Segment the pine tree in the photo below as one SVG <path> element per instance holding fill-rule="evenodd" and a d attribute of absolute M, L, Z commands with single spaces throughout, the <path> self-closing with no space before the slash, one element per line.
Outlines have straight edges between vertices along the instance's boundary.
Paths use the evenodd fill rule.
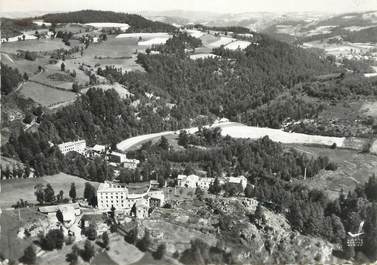
<path fill-rule="evenodd" d="M 88 262 L 90 261 L 93 256 L 94 258 L 95 252 L 95 250 L 93 246 L 89 240 L 87 240 L 85 241 L 84 250 L 82 252 L 82 258 L 85 259 L 83 260 Z"/>
<path fill-rule="evenodd" d="M 153 257 L 158 260 L 162 259 L 166 253 L 166 245 L 167 244 L 163 243 L 159 245 L 157 249 L 153 254 Z"/>
<path fill-rule="evenodd" d="M 69 193 L 69 195 L 72 200 L 72 202 L 75 202 L 76 198 L 76 190 L 75 183 L 72 183 L 71 186 Z"/>
<path fill-rule="evenodd" d="M 34 249 L 32 245 L 30 245 L 24 250 L 24 254 L 20 260 L 22 263 L 29 264 L 35 264 L 36 262 L 36 254 Z"/>
<path fill-rule="evenodd" d="M 109 244 L 109 237 L 106 231 L 102 234 L 102 240 L 104 248 L 108 248 Z"/>

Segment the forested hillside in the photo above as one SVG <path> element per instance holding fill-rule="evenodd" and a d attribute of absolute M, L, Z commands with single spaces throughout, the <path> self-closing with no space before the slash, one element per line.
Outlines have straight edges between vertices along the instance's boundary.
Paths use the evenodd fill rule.
<path fill-rule="evenodd" d="M 171 32 L 175 30 L 175 27 L 165 23 L 161 22 L 152 21 L 145 18 L 139 15 L 108 11 L 86 10 L 71 12 L 63 13 L 57 13 L 47 14 L 41 17 L 44 21 L 54 23 L 81 23 L 102 22 L 125 23 L 130 24 L 129 32 Z"/>
<path fill-rule="evenodd" d="M 1 36 L 2 38 L 6 37 L 10 38 L 19 35 L 26 30 L 32 30 L 36 28 L 36 25 L 32 23 L 32 20 L 28 18 L 22 19 L 17 19 L 1 18 Z"/>

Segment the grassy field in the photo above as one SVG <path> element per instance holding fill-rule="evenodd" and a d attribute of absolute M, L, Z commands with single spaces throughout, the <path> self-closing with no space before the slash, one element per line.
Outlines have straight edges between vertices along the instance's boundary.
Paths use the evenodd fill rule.
<path fill-rule="evenodd" d="M 88 64 L 93 66 L 99 63 L 103 67 L 106 65 L 113 65 L 116 67 L 120 67 L 126 70 L 138 70 L 143 71 L 143 68 L 135 62 L 136 58 L 135 51 L 143 51 L 145 47 L 138 46 L 136 38 L 113 38 L 109 37 L 107 41 L 91 44 L 84 52 L 83 56 L 72 60 L 73 63 L 83 63 Z"/>
<path fill-rule="evenodd" d="M 23 254 L 25 248 L 32 244 L 32 239 L 21 239 L 17 237 L 18 230 L 20 226 L 27 224 L 25 223 L 35 222 L 41 219 L 45 219 L 46 216 L 35 211 L 31 209 L 21 209 L 20 211 L 16 210 L 4 210 L 0 216 L 0 223 L 1 227 L 0 234 L 0 254 L 13 260 L 18 260 Z"/>
<path fill-rule="evenodd" d="M 346 192 L 354 189 L 359 184 L 364 184 L 373 173 L 377 175 L 377 156 L 370 154 L 365 154 L 350 150 L 344 149 L 335 149 L 316 147 L 301 145 L 287 145 L 293 147 L 297 150 L 308 154 L 309 155 L 319 156 L 320 155 L 329 157 L 331 161 L 335 162 L 338 166 L 337 171 L 322 171 L 315 177 L 301 182 L 310 187 L 323 190 L 328 193 L 331 198 L 337 197 L 342 188 Z"/>
<path fill-rule="evenodd" d="M 26 200 L 30 202 L 36 203 L 34 192 L 34 186 L 39 183 L 44 184 L 51 183 L 56 195 L 62 189 L 66 198 L 68 195 L 71 183 L 75 183 L 78 198 L 83 196 L 84 186 L 87 181 L 81 178 L 61 173 L 58 174 L 39 178 L 23 179 L 1 180 L 0 205 L 1 208 L 10 207 L 14 204 L 20 199 Z M 97 188 L 100 183 L 92 182 L 90 183 Z"/>
<path fill-rule="evenodd" d="M 61 102 L 74 101 L 76 97 L 75 93 L 68 91 L 63 91 L 55 89 L 45 86 L 31 82 L 26 82 L 20 91 L 21 94 L 27 98 L 30 98 L 43 106 L 47 107 Z"/>
<path fill-rule="evenodd" d="M 62 39 L 56 39 L 52 40 L 48 39 L 41 39 L 39 40 L 28 40 L 9 43 L 3 43 L 0 50 L 9 53 L 17 53 L 18 50 L 25 50 L 39 52 L 50 51 L 63 48 L 65 49 L 70 48 L 64 44 L 61 40 Z"/>

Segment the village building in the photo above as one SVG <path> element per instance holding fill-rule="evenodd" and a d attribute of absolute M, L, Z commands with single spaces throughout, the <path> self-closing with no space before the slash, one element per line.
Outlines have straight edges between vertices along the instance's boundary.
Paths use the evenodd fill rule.
<path fill-rule="evenodd" d="M 119 163 L 125 163 L 123 162 L 127 161 L 127 159 L 126 154 L 117 152 L 115 152 L 114 151 L 109 153 L 108 158 L 110 162 Z"/>
<path fill-rule="evenodd" d="M 152 191 L 149 191 L 148 195 L 149 199 L 149 206 L 152 208 L 161 207 L 163 206 L 165 202 L 165 198 L 164 194 L 162 190 L 156 190 Z"/>
<path fill-rule="evenodd" d="M 159 190 L 153 190 L 149 187 L 147 191 L 143 193 L 130 193 L 126 185 L 120 183 L 105 181 L 105 183 L 101 183 L 98 188 L 97 192 L 98 208 L 104 211 L 110 211 L 113 206 L 116 211 L 126 211 L 127 215 L 135 205 L 137 210 L 138 204 L 140 208 L 139 201 L 147 201 L 148 210 L 150 205 L 150 200 L 154 208 L 155 207 L 161 207 L 164 203 L 164 195 L 163 191 Z M 139 213 L 139 217 L 143 214 Z"/>
<path fill-rule="evenodd" d="M 213 183 L 215 179 L 214 178 L 202 177 L 204 178 L 200 178 L 197 184 L 197 185 L 201 190 L 205 190 L 207 191 L 212 183 Z"/>
<path fill-rule="evenodd" d="M 86 141 L 84 140 L 78 140 L 80 141 L 76 141 L 66 142 L 58 145 L 58 147 L 60 150 L 64 155 L 69 152 L 76 152 L 82 154 L 84 154 L 86 149 Z"/>
<path fill-rule="evenodd" d="M 245 189 L 247 185 L 247 178 L 244 176 L 240 176 L 238 177 L 227 177 L 226 179 L 228 183 L 235 184 L 239 184 L 241 185 L 243 190 L 245 190 Z"/>
<path fill-rule="evenodd" d="M 177 179 L 178 181 L 178 183 L 177 183 L 179 187 L 194 188 L 196 188 L 199 181 L 199 176 L 195 175 L 191 174 L 193 175 L 186 176 L 188 175 L 178 175 Z"/>
<path fill-rule="evenodd" d="M 58 221 L 56 215 L 57 211 L 59 210 L 62 212 L 64 224 L 65 227 L 69 227 L 73 225 L 76 220 L 77 216 L 81 215 L 81 211 L 78 203 L 72 203 L 70 204 L 53 205 L 49 206 L 42 206 L 38 208 L 39 212 L 46 214 L 51 223 L 57 222 Z"/>
<path fill-rule="evenodd" d="M 147 199 L 137 200 L 135 207 L 136 205 L 136 218 L 140 219 L 144 219 L 144 218 L 148 217 L 149 205 L 149 201 Z"/>
<path fill-rule="evenodd" d="M 135 159 L 128 159 L 126 158 L 123 162 L 123 167 L 125 168 L 132 169 L 136 169 L 138 165 L 140 162 L 139 160 Z"/>

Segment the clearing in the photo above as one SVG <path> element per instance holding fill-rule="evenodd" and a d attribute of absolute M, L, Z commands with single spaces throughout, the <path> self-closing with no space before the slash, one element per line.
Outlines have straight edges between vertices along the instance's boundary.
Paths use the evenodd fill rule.
<path fill-rule="evenodd" d="M 334 149 L 319 147 L 300 145 L 288 145 L 301 152 L 315 156 L 328 156 L 330 160 L 334 162 L 338 165 L 338 169 L 335 171 L 322 171 L 313 178 L 300 181 L 301 183 L 310 187 L 323 190 L 333 199 L 337 197 L 342 188 L 346 193 L 349 191 L 354 189 L 357 184 L 362 184 L 368 181 L 369 177 L 373 174 L 377 174 L 377 156 L 370 154 L 365 154 L 345 149 Z"/>
<path fill-rule="evenodd" d="M 34 186 L 39 183 L 44 184 L 51 183 L 56 195 L 62 189 L 67 198 L 69 192 L 71 183 L 75 183 L 78 197 L 81 197 L 83 194 L 85 182 L 90 182 L 96 189 L 100 183 L 95 182 L 91 182 L 81 178 L 63 173 L 59 173 L 59 174 L 37 178 L 19 179 L 1 180 L 0 205 L 1 208 L 10 207 L 16 203 L 20 199 L 22 199 L 32 203 L 36 203 L 34 192 Z"/>
<path fill-rule="evenodd" d="M 76 94 L 72 92 L 55 89 L 51 88 L 47 86 L 31 82 L 25 82 L 20 92 L 24 96 L 31 99 L 45 107 L 52 107 L 58 104 L 68 102 L 73 102 L 76 98 Z"/>

